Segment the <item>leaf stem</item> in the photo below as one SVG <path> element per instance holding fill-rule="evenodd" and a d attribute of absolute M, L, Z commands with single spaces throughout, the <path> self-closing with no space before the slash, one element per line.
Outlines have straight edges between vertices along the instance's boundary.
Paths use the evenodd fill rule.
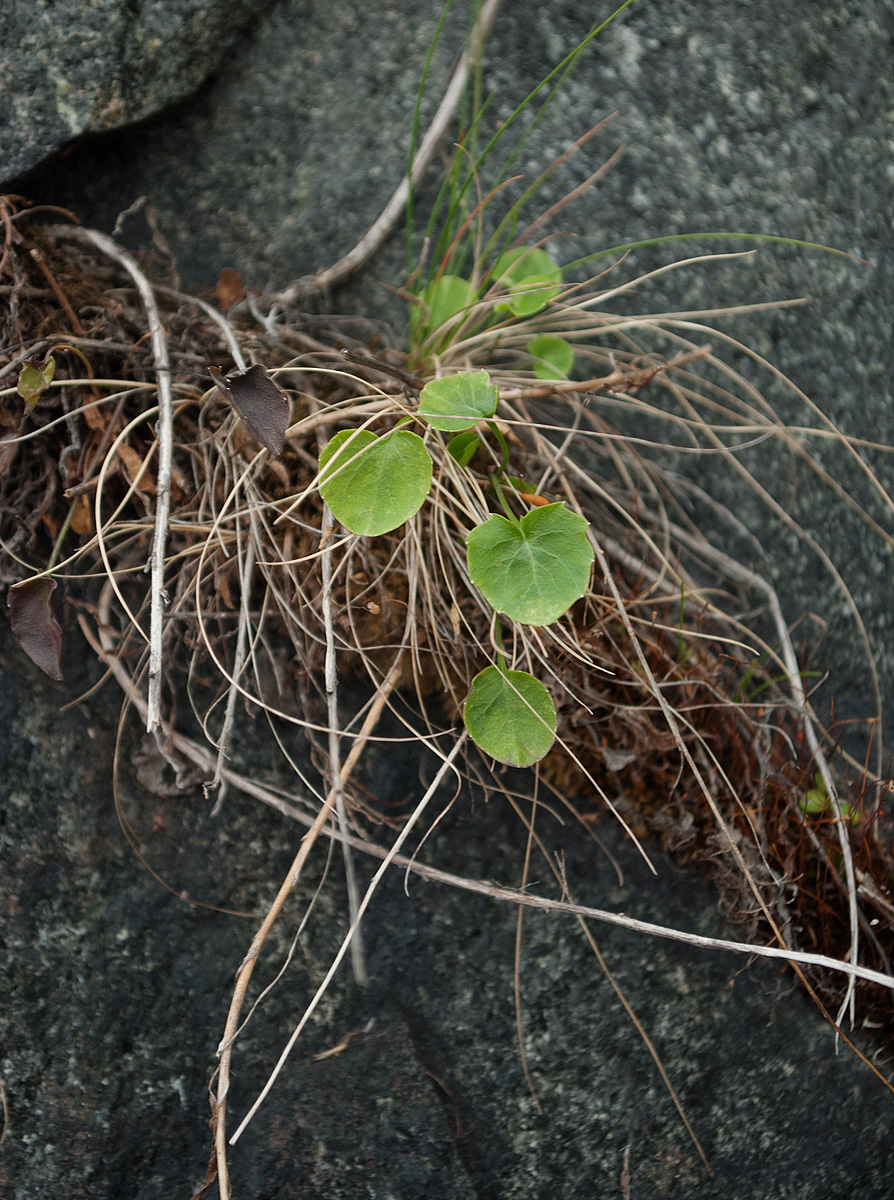
<path fill-rule="evenodd" d="M 64 540 L 69 531 L 76 508 L 80 500 L 80 496 L 77 496 L 70 506 L 68 512 L 56 537 L 48 563 L 44 574 L 50 575 L 59 557 Z"/>
<path fill-rule="evenodd" d="M 505 475 L 509 460 L 509 452 L 508 445 L 503 435 L 495 421 L 488 421 L 488 427 L 494 436 L 498 443 L 501 451 L 501 462 L 498 470 L 501 478 Z"/>

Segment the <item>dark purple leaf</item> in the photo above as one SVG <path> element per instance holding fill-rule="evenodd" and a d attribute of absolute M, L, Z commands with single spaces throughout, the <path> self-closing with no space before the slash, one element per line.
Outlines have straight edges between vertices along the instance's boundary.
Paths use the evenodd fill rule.
<path fill-rule="evenodd" d="M 284 395 L 269 376 L 266 368 L 259 363 L 241 371 L 232 371 L 224 377 L 217 368 L 209 368 L 209 372 L 218 388 L 226 397 L 240 416 L 249 434 L 267 448 L 272 455 L 277 456 L 282 452 L 289 415 L 289 405 Z"/>
<path fill-rule="evenodd" d="M 20 646 L 32 661 L 51 679 L 58 681 L 63 680 L 62 659 L 62 631 L 53 609 L 52 595 L 57 585 L 54 579 L 44 577 L 24 581 L 9 587 L 7 602 L 10 612 L 12 632 Z"/>

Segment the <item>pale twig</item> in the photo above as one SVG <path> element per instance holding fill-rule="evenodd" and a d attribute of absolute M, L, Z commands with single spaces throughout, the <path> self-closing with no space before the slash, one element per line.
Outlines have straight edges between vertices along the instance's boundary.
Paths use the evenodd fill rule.
<path fill-rule="evenodd" d="M 221 330 L 237 369 L 242 370 L 246 369 L 246 363 L 230 323 L 223 314 L 202 299 L 174 289 L 163 287 L 156 289 L 178 300 L 182 303 L 190 303 L 200 308 Z"/>
<path fill-rule="evenodd" d="M 167 340 L 152 286 L 133 258 L 119 247 L 110 237 L 96 231 L 75 226 L 57 226 L 52 229 L 57 235 L 89 242 L 125 269 L 136 284 L 147 313 L 158 387 L 158 463 L 154 536 L 151 557 L 151 583 L 147 731 L 157 734 L 161 731 L 161 694 L 164 614 L 166 599 L 164 584 L 164 570 L 173 459 L 173 399 L 171 369 Z"/>
<path fill-rule="evenodd" d="M 392 865 L 426 879 L 499 900 L 547 911 L 560 912 L 695 946 L 782 960 L 856 976 L 894 991 L 894 977 L 857 964 L 852 965 L 827 956 L 775 946 L 766 946 L 704 936 L 641 920 L 619 913 L 536 896 L 485 881 L 465 878 L 395 853 L 389 860 Z M 255 781 L 227 768 L 223 774 L 232 786 L 257 799 L 306 827 L 313 827 L 319 821 Z M 126 667 L 97 641 L 84 617 L 78 619 L 87 639 L 100 658 L 112 671 L 139 711 L 145 713 L 145 703 L 135 691 Z M 183 735 L 172 732 L 171 743 L 179 751 L 205 769 L 214 761 L 208 750 Z M 351 834 L 349 840 L 352 848 L 381 859 L 390 853 L 385 848 Z M 327 837 L 340 839 L 340 832 L 330 827 L 317 829 Z M 384 706 L 385 699 L 377 697 L 378 714 Z"/>
<path fill-rule="evenodd" d="M 358 926 L 351 948 L 352 967 L 356 983 L 366 986 L 368 979 L 364 959 L 362 936 L 359 928 L 359 893 L 351 848 L 346 839 L 349 830 L 344 792 L 340 778 L 340 762 L 337 663 L 332 605 L 332 549 L 333 517 L 328 505 L 324 504 L 321 526 L 321 538 L 324 548 L 321 557 L 322 590 L 321 601 L 326 643 L 325 665 L 324 669 L 328 719 L 328 737 L 331 785 L 342 842 L 351 926 Z"/>
<path fill-rule="evenodd" d="M 500 0 L 485 0 L 477 19 L 468 50 L 463 53 L 433 120 L 425 134 L 414 157 L 411 175 L 404 178 L 378 218 L 354 247 L 333 265 L 313 276 L 300 279 L 272 298 L 279 304 L 290 305 L 310 295 L 323 292 L 344 280 L 368 261 L 384 243 L 405 208 L 412 188 L 417 187 L 444 137 L 457 109 L 470 73 L 476 65 L 485 39 L 493 23 Z"/>
<path fill-rule="evenodd" d="M 464 731 L 458 738 L 449 754 L 445 757 L 435 777 L 385 856 L 369 885 L 361 903 L 356 919 L 352 923 L 324 978 L 289 1039 L 277 1063 L 260 1093 L 241 1123 L 230 1139 L 230 1144 L 234 1146 L 267 1096 L 301 1033 L 328 987 L 356 934 L 363 916 L 382 878 L 453 764 L 456 757 L 465 744 L 467 735 Z"/>
<path fill-rule="evenodd" d="M 210 789 L 221 788 L 210 815 L 217 816 L 225 795 L 225 786 L 222 777 L 222 770 L 227 754 L 227 749 L 234 719 L 236 702 L 239 694 L 237 683 L 241 675 L 247 655 L 247 640 L 249 621 L 251 584 L 255 565 L 256 549 L 254 537 L 250 533 L 245 553 L 241 577 L 241 598 L 232 683 L 229 690 L 223 724 L 218 742 L 217 762 Z"/>
<path fill-rule="evenodd" d="M 758 945 L 705 936 L 633 918 L 624 914 L 536 896 L 481 880 L 468 879 L 396 854 L 391 860 L 394 866 L 429 880 L 514 904 L 588 918 L 619 927 L 707 949 L 715 949 L 781 960 L 839 972 L 894 990 L 894 977 L 861 965 L 854 966 L 828 956 L 794 950 L 784 947 Z M 227 769 L 226 775 L 231 785 L 251 795 L 305 826 L 312 822 L 308 815 L 248 778 Z M 349 841 L 354 848 L 377 858 L 384 858 L 387 852 L 383 847 L 352 835 Z M 192 749 L 202 755 L 207 755 L 203 748 L 178 735 L 173 744 L 186 755 Z M 322 830 L 326 837 L 341 837 L 336 830 Z"/>

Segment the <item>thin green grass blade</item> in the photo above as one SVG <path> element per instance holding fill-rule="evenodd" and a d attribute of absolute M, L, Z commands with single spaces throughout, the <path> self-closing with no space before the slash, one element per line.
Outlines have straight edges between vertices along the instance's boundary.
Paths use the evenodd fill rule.
<path fill-rule="evenodd" d="M 529 107 L 540 92 L 548 85 L 556 81 L 561 82 L 586 48 L 632 4 L 635 0 L 626 0 L 605 20 L 593 28 L 577 46 L 533 88 L 491 138 L 475 163 L 476 171 L 480 169 L 490 154 L 524 111 Z M 526 138 L 527 133 L 519 142 L 506 160 L 500 178 L 510 169 Z M 554 87 L 551 92 L 551 97 L 558 93 L 559 87 Z M 549 96 L 539 111 L 542 113 L 550 99 Z M 532 131 L 535 125 L 528 132 Z"/>
<path fill-rule="evenodd" d="M 622 14 L 635 0 L 625 1 L 603 21 L 594 27 L 578 45 L 537 84 L 490 139 L 480 153 L 475 154 L 477 135 L 484 109 L 483 105 L 473 121 L 474 139 L 464 138 L 463 144 L 470 155 L 466 171 L 461 171 L 461 162 L 466 156 L 461 150 L 456 153 L 448 179 L 440 191 L 429 222 L 426 236 L 429 244 L 435 246 L 427 281 L 431 281 L 433 264 L 440 262 L 461 222 L 468 193 L 486 160 L 525 110 L 530 106 L 547 85 L 553 84 L 550 94 L 541 105 L 531 126 L 520 138 L 501 168 L 498 182 L 504 179 L 525 142 L 539 122 L 567 76 L 590 43 Z M 537 189 L 531 186 L 513 208 L 513 226 L 517 221 L 517 206 L 532 197 Z M 449 270 L 462 273 L 452 261 Z M 435 244 L 435 231 L 439 224 L 441 232 Z M 505 216 L 499 227 L 502 233 L 506 220 Z M 493 238 L 488 244 L 488 253 L 492 250 Z M 446 215 L 442 216 L 445 202 L 447 206 Z"/>
<path fill-rule="evenodd" d="M 565 265 L 563 269 L 567 271 L 612 255 L 622 254 L 633 250 L 667 244 L 704 240 L 745 240 L 758 243 L 781 244 L 837 255 L 865 265 L 875 266 L 875 264 L 850 253 L 833 247 L 804 240 L 776 235 L 769 235 L 732 231 L 730 232 L 699 232 L 659 236 L 618 245 L 595 252 Z"/>

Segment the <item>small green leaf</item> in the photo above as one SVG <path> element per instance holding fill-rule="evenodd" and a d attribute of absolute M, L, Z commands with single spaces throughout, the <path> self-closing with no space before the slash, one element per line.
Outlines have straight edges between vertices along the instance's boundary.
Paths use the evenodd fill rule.
<path fill-rule="evenodd" d="M 434 332 L 473 302 L 475 295 L 475 291 L 470 281 L 454 275 L 445 274 L 435 281 L 423 296 L 427 311 L 427 315 L 411 319 L 411 326 L 415 324 L 419 325 L 423 334 Z"/>
<path fill-rule="evenodd" d="M 816 774 L 817 787 L 806 791 L 805 795 L 798 802 L 798 806 L 801 811 L 811 815 L 833 814 L 834 810 L 829 796 L 822 781 L 821 774 Z M 856 825 L 860 820 L 860 813 L 855 807 L 843 801 L 839 801 L 839 806 L 842 818 Z"/>
<path fill-rule="evenodd" d="M 574 365 L 575 353 L 571 344 L 563 338 L 550 334 L 542 334 L 530 339 L 526 348 L 535 360 L 534 368 L 536 377 L 545 380 L 568 379 Z"/>
<path fill-rule="evenodd" d="M 507 301 L 498 303 L 495 307 L 496 312 L 507 311 L 517 318 L 523 318 L 532 316 L 541 311 L 561 292 L 561 286 L 555 283 L 546 274 L 526 277 L 521 283 L 511 285 L 509 289 L 510 297 Z"/>
<path fill-rule="evenodd" d="M 528 767 L 543 758 L 553 744 L 557 722 L 555 709 L 550 694 L 541 682 L 526 672 L 505 671 L 491 665 L 475 677 L 464 708 L 464 718 L 469 734 L 482 751 L 499 761 L 511 766 Z"/>
<path fill-rule="evenodd" d="M 829 806 L 828 797 L 824 790 L 820 791 L 815 789 L 810 789 L 798 803 L 801 810 L 810 814 L 821 814 L 825 812 Z"/>
<path fill-rule="evenodd" d="M 471 461 L 480 446 L 480 440 L 478 434 L 473 429 L 452 437 L 448 444 L 448 452 L 461 467 L 467 466 Z"/>
<path fill-rule="evenodd" d="M 562 270 L 546 252 L 538 248 L 519 248 L 506 252 L 498 258 L 491 275 L 508 287 L 519 283 L 533 276 L 541 276 L 549 279 L 556 284 L 562 281 Z"/>
<path fill-rule="evenodd" d="M 353 533 L 364 536 L 375 536 L 396 529 L 419 510 L 431 487 L 432 461 L 421 438 L 405 430 L 397 430 L 380 437 L 367 430 L 342 430 L 323 449 L 320 457 L 321 473 L 320 492 L 337 520 Z"/>
<path fill-rule="evenodd" d="M 468 429 L 484 419 L 492 418 L 496 411 L 498 396 L 497 388 L 491 384 L 486 370 L 474 372 L 466 371 L 432 381 L 422 388 L 417 415 L 426 419 L 433 428 L 448 432 L 456 432 Z"/>
<path fill-rule="evenodd" d="M 559 619 L 588 589 L 594 552 L 587 537 L 587 522 L 559 502 L 535 508 L 515 523 L 495 514 L 468 535 L 467 558 L 470 577 L 493 608 L 524 624 L 547 625 Z"/>
<path fill-rule="evenodd" d="M 25 400 L 25 413 L 30 415 L 44 391 L 48 388 L 54 377 L 56 365 L 54 358 L 50 354 L 42 361 L 35 359 L 27 359 L 23 364 L 18 377 L 17 390 L 19 395 Z"/>

